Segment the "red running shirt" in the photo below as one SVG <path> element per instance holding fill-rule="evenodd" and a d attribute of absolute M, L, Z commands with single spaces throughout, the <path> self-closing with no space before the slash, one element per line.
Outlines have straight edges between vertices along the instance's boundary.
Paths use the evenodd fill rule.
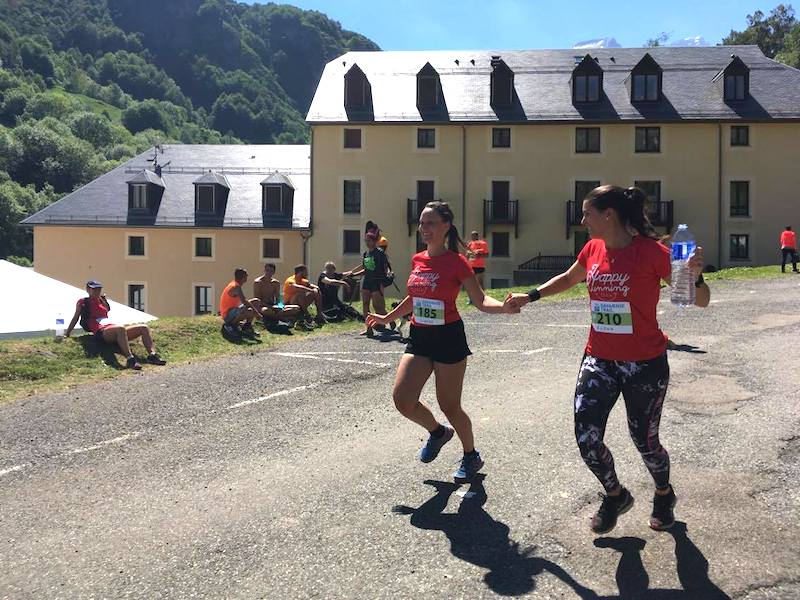
<path fill-rule="evenodd" d="M 449 324 L 461 319 L 455 303 L 463 281 L 475 276 L 466 258 L 460 254 L 449 250 L 443 254 L 432 258 L 426 250 L 412 256 L 412 268 L 407 283 L 407 291 L 413 302 L 412 323 L 417 326 L 431 326 Z"/>
<path fill-rule="evenodd" d="M 108 310 L 101 300 L 99 298 L 89 297 L 78 299 L 76 307 L 80 310 L 84 302 L 89 302 L 89 315 L 87 321 L 89 332 L 94 333 L 113 326 L 111 323 L 105 323 L 101 325 L 98 321 L 101 319 L 108 319 Z"/>
<path fill-rule="evenodd" d="M 626 248 L 614 250 L 607 249 L 603 240 L 590 240 L 584 247 L 576 260 L 587 270 L 586 280 L 589 292 L 592 322 L 589 338 L 585 350 L 587 354 L 608 360 L 631 361 L 650 360 L 666 351 L 667 337 L 660 329 L 656 317 L 656 308 L 660 295 L 660 281 L 671 277 L 670 251 L 656 240 L 638 235 Z"/>

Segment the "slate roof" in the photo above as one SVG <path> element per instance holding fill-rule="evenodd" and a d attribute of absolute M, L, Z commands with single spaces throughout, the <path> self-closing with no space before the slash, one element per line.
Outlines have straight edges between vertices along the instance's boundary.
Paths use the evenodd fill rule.
<path fill-rule="evenodd" d="M 209 171 L 197 179 L 194 180 L 193 184 L 217 184 L 229 189 L 230 189 L 230 185 L 225 175 L 214 171 Z"/>
<path fill-rule="evenodd" d="M 147 169 L 143 169 L 129 179 L 127 179 L 126 183 L 139 184 L 151 183 L 159 186 L 163 188 L 164 184 L 163 180 L 155 173 Z"/>
<path fill-rule="evenodd" d="M 165 190 L 153 226 L 194 227 L 194 182 L 209 175 L 209 169 L 225 181 L 230 188 L 222 227 L 263 228 L 261 180 L 277 171 L 292 178 L 294 190 L 292 229 L 307 229 L 310 223 L 310 145 L 166 145 L 158 156 L 159 164 L 171 163 L 163 167 L 160 181 Z M 23 225 L 126 225 L 128 216 L 128 181 L 142 175 L 143 170 L 152 168 L 151 160 L 155 150 L 151 148 L 71 193 L 23 221 Z"/>
<path fill-rule="evenodd" d="M 309 124 L 360 122 L 546 122 L 645 120 L 660 122 L 682 120 L 743 120 L 800 119 L 800 71 L 766 58 L 757 46 L 719 46 L 709 47 L 607 48 L 588 50 L 603 72 L 604 98 L 594 106 L 575 106 L 572 102 L 570 81 L 573 69 L 587 50 L 470 51 L 396 51 L 347 53 L 326 65 L 307 116 Z M 647 52 L 663 70 L 663 98 L 660 102 L 632 105 L 625 79 Z M 738 56 L 750 69 L 750 98 L 744 102 L 725 104 L 721 85 L 713 80 L 732 61 L 732 55 Z M 514 72 L 515 102 L 510 108 L 495 111 L 490 104 L 490 58 L 498 54 Z M 421 113 L 416 104 L 416 74 L 429 62 L 439 74 L 446 109 L 432 114 Z M 364 72 L 371 86 L 372 105 L 365 110 L 346 112 L 344 104 L 344 75 L 355 63 Z"/>
<path fill-rule="evenodd" d="M 291 188 L 296 189 L 290 178 L 286 176 L 281 173 L 276 171 L 262 181 L 261 180 L 261 185 L 286 185 Z"/>

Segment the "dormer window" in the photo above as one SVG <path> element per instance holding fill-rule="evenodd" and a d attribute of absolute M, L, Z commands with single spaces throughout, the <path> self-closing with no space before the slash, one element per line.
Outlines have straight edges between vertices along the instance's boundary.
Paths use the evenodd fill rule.
<path fill-rule="evenodd" d="M 732 59 L 722 72 L 715 79 L 722 75 L 723 79 L 723 90 L 724 100 L 728 102 L 745 101 L 749 95 L 749 69 L 741 59 L 736 55 L 732 55 Z"/>
<path fill-rule="evenodd" d="M 371 100 L 370 86 L 365 74 L 355 63 L 345 75 L 345 106 L 349 108 L 363 108 L 369 105 Z"/>
<path fill-rule="evenodd" d="M 284 214 L 283 201 L 282 186 L 278 185 L 264 185 L 263 206 L 263 210 L 264 214 L 269 214 L 273 215 L 278 214 Z"/>
<path fill-rule="evenodd" d="M 295 187 L 288 177 L 277 171 L 261 182 L 262 188 L 262 212 L 265 226 L 290 227 L 293 215 L 293 206 Z"/>
<path fill-rule="evenodd" d="M 441 104 L 441 89 L 439 76 L 435 69 L 428 62 L 417 74 L 417 106 L 420 108 L 430 108 L 435 107 Z"/>
<path fill-rule="evenodd" d="M 662 78 L 662 69 L 649 53 L 646 53 L 636 66 L 631 70 L 631 102 L 655 102 L 659 100 L 661 96 Z"/>
<path fill-rule="evenodd" d="M 196 212 L 201 213 L 212 214 L 216 212 L 215 185 L 196 185 Z"/>
<path fill-rule="evenodd" d="M 131 184 L 131 210 L 148 210 L 147 197 L 147 184 Z"/>
<path fill-rule="evenodd" d="M 600 101 L 602 93 L 603 70 L 591 56 L 587 54 L 573 72 L 572 81 L 572 94 L 574 103 L 591 103 Z"/>
<path fill-rule="evenodd" d="M 507 106 L 511 105 L 513 100 L 514 80 L 514 73 L 501 58 L 500 56 L 492 56 L 491 62 L 492 70 L 490 82 L 490 102 L 492 106 Z"/>
<path fill-rule="evenodd" d="M 164 180 L 154 172 L 147 169 L 143 169 L 126 181 L 128 188 L 128 216 L 129 222 L 141 223 L 157 214 L 165 189 Z"/>
<path fill-rule="evenodd" d="M 726 74 L 725 79 L 725 100 L 734 101 L 745 100 L 747 93 L 747 75 L 743 74 Z"/>

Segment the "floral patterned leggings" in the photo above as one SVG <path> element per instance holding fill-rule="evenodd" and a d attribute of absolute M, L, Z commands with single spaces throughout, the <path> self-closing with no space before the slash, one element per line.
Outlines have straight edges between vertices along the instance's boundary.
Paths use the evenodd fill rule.
<path fill-rule="evenodd" d="M 668 454 L 659 441 L 659 424 L 669 379 L 669 369 L 666 352 L 654 359 L 633 362 L 605 360 L 585 354 L 578 376 L 574 404 L 575 435 L 583 460 L 607 491 L 615 490 L 619 485 L 612 454 L 603 442 L 608 417 L 621 391 L 625 401 L 629 431 L 632 438 L 658 488 L 665 489 L 669 486 L 670 463 Z"/>

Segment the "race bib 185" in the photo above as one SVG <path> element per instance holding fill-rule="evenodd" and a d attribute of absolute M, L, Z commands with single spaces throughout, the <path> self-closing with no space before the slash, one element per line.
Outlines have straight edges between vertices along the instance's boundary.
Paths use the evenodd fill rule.
<path fill-rule="evenodd" d="M 595 331 L 603 333 L 620 334 L 633 334 L 632 316 L 629 302 L 605 302 L 592 300 L 591 304 L 592 326 Z"/>
<path fill-rule="evenodd" d="M 445 309 L 444 302 L 441 300 L 413 297 L 413 313 L 415 321 L 420 324 L 427 325 L 445 325 Z"/>

